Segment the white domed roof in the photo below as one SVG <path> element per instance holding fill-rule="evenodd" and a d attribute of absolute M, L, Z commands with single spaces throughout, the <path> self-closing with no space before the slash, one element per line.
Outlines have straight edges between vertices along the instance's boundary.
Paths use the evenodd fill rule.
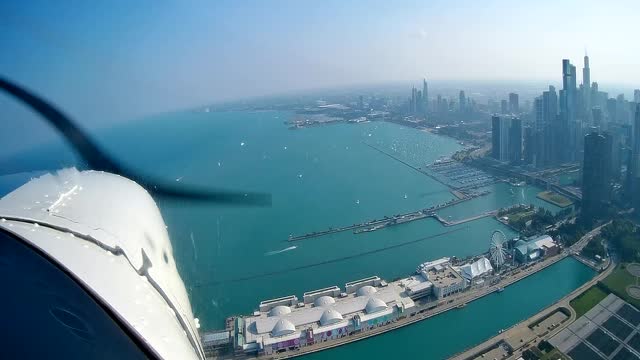
<path fill-rule="evenodd" d="M 373 294 L 377 292 L 376 288 L 372 287 L 374 286 L 367 285 L 357 289 L 356 294 L 358 296 L 368 296 Z"/>
<path fill-rule="evenodd" d="M 337 311 L 334 309 L 328 309 L 323 312 L 323 313 L 320 319 L 320 322 L 322 326 L 333 324 L 342 321 L 343 319 L 342 315 Z"/>
<path fill-rule="evenodd" d="M 276 324 L 272 330 L 271 332 L 273 336 L 278 337 L 290 334 L 294 332 L 295 332 L 295 326 L 288 320 L 284 319 L 280 319 Z"/>
<path fill-rule="evenodd" d="M 332 297 L 328 296 L 325 295 L 318 298 L 314 301 L 314 305 L 317 307 L 322 307 L 330 305 L 335 303 L 335 301 Z"/>
<path fill-rule="evenodd" d="M 280 305 L 273 308 L 268 312 L 268 316 L 271 317 L 275 317 L 285 315 L 291 313 L 291 309 L 287 306 Z"/>
<path fill-rule="evenodd" d="M 377 298 L 371 297 L 368 301 L 366 305 L 365 310 L 367 314 L 373 313 L 387 309 L 387 307 L 386 303 L 381 300 Z"/>

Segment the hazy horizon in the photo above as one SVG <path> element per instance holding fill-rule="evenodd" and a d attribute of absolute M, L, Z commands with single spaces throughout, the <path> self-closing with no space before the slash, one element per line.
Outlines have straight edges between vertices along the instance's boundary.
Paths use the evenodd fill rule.
<path fill-rule="evenodd" d="M 179 4 L 113 2 L 68 4 L 34 1 L 0 4 L 4 19 L 0 36 L 3 47 L 0 63 L 1 74 L 30 88 L 54 102 L 75 117 L 98 123 L 137 118 L 157 113 L 228 101 L 325 89 L 407 82 L 418 84 L 424 76 L 430 81 L 529 81 L 557 84 L 561 81 L 561 59 L 568 58 L 577 66 L 579 83 L 585 46 L 591 58 L 591 78 L 605 89 L 640 85 L 640 72 L 636 71 L 640 50 L 626 38 L 637 32 L 635 14 L 640 13 L 640 1 L 620 0 L 607 2 L 581 1 L 520 3 L 499 0 L 458 2 L 405 0 L 398 2 L 370 1 L 309 3 L 293 1 L 196 1 L 187 8 Z"/>

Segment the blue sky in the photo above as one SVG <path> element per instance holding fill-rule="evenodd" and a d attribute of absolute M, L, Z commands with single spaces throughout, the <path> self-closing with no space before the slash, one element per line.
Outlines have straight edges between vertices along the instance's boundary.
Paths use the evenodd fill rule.
<path fill-rule="evenodd" d="M 591 56 L 592 78 L 606 88 L 607 84 L 640 85 L 640 48 L 637 43 L 640 0 L 503 1 L 499 0 L 471 1 L 410 1 L 275 1 L 46 1 L 7 1 L 0 3 L 0 73 L 43 94 L 76 117 L 97 123 L 134 118 L 165 111 L 241 97 L 345 85 L 416 80 L 424 76 L 430 79 L 485 80 L 527 80 L 560 81 L 561 58 L 570 58 L 581 67 L 585 46 Z"/>

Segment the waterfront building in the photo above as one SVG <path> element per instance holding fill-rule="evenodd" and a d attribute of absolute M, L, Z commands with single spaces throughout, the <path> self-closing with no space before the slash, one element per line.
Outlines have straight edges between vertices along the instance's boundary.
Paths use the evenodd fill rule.
<path fill-rule="evenodd" d="M 509 152 L 508 159 L 510 163 L 517 164 L 521 162 L 522 156 L 522 121 L 518 118 L 512 118 L 509 122 L 509 133 L 508 146 Z"/>
<path fill-rule="evenodd" d="M 495 115 L 492 118 L 492 157 L 497 160 L 500 160 L 500 143 L 501 135 L 500 133 L 501 129 L 500 125 L 501 125 L 500 117 Z"/>
<path fill-rule="evenodd" d="M 374 328 L 390 324 L 402 317 L 406 317 L 405 311 L 415 306 L 413 300 L 405 294 L 398 282 L 389 284 L 375 276 L 345 284 L 344 293 L 336 286 L 304 293 L 303 302 L 298 302 L 295 295 L 261 302 L 259 309 L 253 315 L 236 319 L 235 347 L 243 352 L 269 355 L 351 335 L 356 332 L 368 331 Z"/>
<path fill-rule="evenodd" d="M 582 215 L 584 220 L 590 223 L 598 217 L 600 217 L 607 208 L 607 205 L 610 200 L 610 177 L 611 173 L 610 169 L 612 140 L 608 133 L 601 133 L 593 132 L 585 136 L 584 145 L 583 180 L 582 189 Z"/>
<path fill-rule="evenodd" d="M 520 119 L 516 118 L 507 118 L 494 115 L 492 118 L 492 157 L 498 160 L 506 162 L 519 163 L 522 158 L 522 123 Z"/>
<path fill-rule="evenodd" d="M 536 165 L 536 157 L 538 150 L 536 146 L 536 142 L 535 131 L 532 127 L 528 126 L 524 128 L 524 147 L 523 156 L 525 164 L 532 164 Z"/>
<path fill-rule="evenodd" d="M 458 269 L 462 277 L 467 280 L 467 282 L 471 283 L 475 280 L 492 274 L 494 270 L 489 260 L 485 257 L 481 257 L 480 259 L 472 263 L 463 265 Z"/>
<path fill-rule="evenodd" d="M 432 283 L 433 295 L 438 299 L 442 299 L 464 290 L 468 284 L 466 280 L 454 269 L 451 266 L 449 262 L 445 264 L 436 266 L 425 272 L 428 280 Z"/>
<path fill-rule="evenodd" d="M 510 151 L 509 140 L 511 135 L 510 128 L 510 118 L 500 118 L 500 161 L 506 162 L 509 161 L 510 155 Z"/>
<path fill-rule="evenodd" d="M 559 247 L 551 237 L 547 235 L 543 235 L 541 236 L 535 237 L 525 240 L 518 240 L 514 245 L 514 258 L 521 263 L 526 263 L 538 260 L 546 256 L 551 256 L 559 254 Z"/>

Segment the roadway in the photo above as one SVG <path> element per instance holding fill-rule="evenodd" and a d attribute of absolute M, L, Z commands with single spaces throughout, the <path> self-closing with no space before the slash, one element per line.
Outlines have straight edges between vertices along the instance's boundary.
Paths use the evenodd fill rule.
<path fill-rule="evenodd" d="M 570 311 L 570 317 L 559 326 L 543 336 L 535 339 L 536 343 L 550 338 L 576 320 L 576 313 L 570 305 L 570 302 L 589 288 L 595 285 L 600 281 L 607 277 L 615 268 L 616 264 L 615 256 L 610 256 L 605 263 L 606 270 L 597 275 L 589 281 L 543 310 L 529 318 L 512 326 L 512 327 L 480 344 L 473 347 L 450 358 L 452 360 L 462 360 L 473 359 L 480 355 L 500 342 L 517 335 L 533 324 L 564 307 Z M 610 223 L 606 223 L 592 230 L 583 236 L 580 240 L 564 251 L 560 256 L 563 258 L 570 254 L 578 253 L 595 237 L 600 234 L 601 228 Z M 523 346 L 506 359 L 515 359 L 519 358 L 527 347 Z"/>

